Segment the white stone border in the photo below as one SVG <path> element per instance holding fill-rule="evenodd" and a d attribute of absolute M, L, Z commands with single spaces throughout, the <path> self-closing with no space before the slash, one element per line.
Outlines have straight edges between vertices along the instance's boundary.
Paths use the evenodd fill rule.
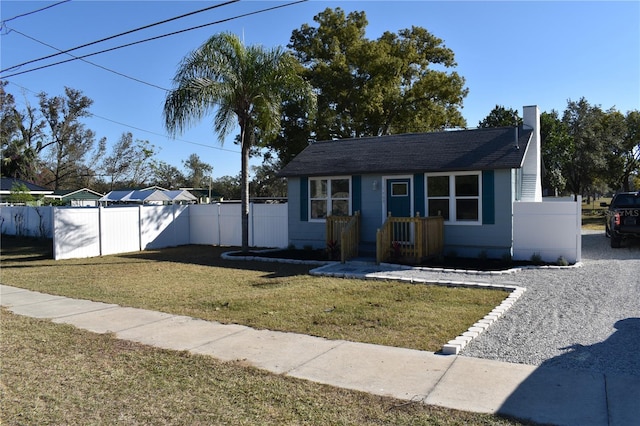
<path fill-rule="evenodd" d="M 565 266 L 555 265 L 536 265 L 520 266 L 504 270 L 488 271 L 458 269 L 434 267 L 415 267 L 404 265 L 381 263 L 381 266 L 393 267 L 398 270 L 420 270 L 428 272 L 441 273 L 455 273 L 471 275 L 503 275 L 514 274 L 524 270 L 539 269 L 568 269 L 579 268 L 583 266 L 583 262 L 577 262 L 574 264 Z"/>
<path fill-rule="evenodd" d="M 442 354 L 452 354 L 456 355 L 465 348 L 468 343 L 477 337 L 502 316 L 525 292 L 527 288 L 516 286 L 504 286 L 504 290 L 511 291 L 510 295 L 499 305 L 490 312 L 482 319 L 475 323 L 465 332 L 445 344 L 442 349 Z"/>

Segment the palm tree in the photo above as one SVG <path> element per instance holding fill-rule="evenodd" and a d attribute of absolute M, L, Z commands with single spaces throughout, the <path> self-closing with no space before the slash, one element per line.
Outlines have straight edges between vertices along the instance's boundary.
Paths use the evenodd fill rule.
<path fill-rule="evenodd" d="M 238 125 L 240 130 L 241 157 L 242 251 L 248 251 L 248 223 L 249 203 L 248 166 L 251 147 L 255 145 L 257 136 L 263 144 L 275 136 L 279 129 L 283 101 L 290 97 L 308 100 L 310 108 L 316 103 L 311 87 L 299 74 L 300 65 L 295 58 L 280 47 L 266 50 L 260 46 L 245 46 L 237 36 L 229 33 L 222 33 L 213 36 L 183 59 L 173 80 L 175 88 L 167 94 L 164 107 L 165 126 L 171 134 L 176 135 L 192 124 L 199 121 L 205 116 L 214 112 L 214 130 L 218 135 L 220 142 Z"/>

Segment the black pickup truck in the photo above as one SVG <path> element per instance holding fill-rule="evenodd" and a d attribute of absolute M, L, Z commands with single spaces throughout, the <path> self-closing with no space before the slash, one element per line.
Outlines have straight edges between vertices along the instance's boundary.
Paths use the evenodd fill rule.
<path fill-rule="evenodd" d="M 607 207 L 605 231 L 606 236 L 610 238 L 610 243 L 612 248 L 619 248 L 623 239 L 628 238 L 640 238 L 640 192 L 623 192 L 615 195 L 610 204 L 605 203 L 601 203 L 601 207 Z"/>

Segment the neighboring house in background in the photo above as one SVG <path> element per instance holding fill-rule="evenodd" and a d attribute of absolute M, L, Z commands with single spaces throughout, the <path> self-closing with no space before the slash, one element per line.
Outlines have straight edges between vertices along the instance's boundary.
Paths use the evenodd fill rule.
<path fill-rule="evenodd" d="M 197 198 L 188 191 L 184 190 L 176 190 L 170 191 L 155 187 L 139 190 L 123 190 L 111 191 L 98 200 L 101 205 L 118 204 L 145 204 L 156 205 L 179 204 L 196 204 Z"/>
<path fill-rule="evenodd" d="M 34 184 L 30 182 L 25 181 L 21 179 L 14 178 L 2 177 L 0 180 L 0 202 L 6 202 L 7 197 L 9 196 L 16 185 L 24 185 L 28 189 L 28 193 L 32 195 L 35 199 L 51 194 L 55 191 Z"/>
<path fill-rule="evenodd" d="M 222 195 L 210 189 L 206 188 L 180 188 L 180 190 L 184 190 L 189 192 L 196 197 L 198 204 L 208 204 L 221 201 L 223 199 Z"/>
<path fill-rule="evenodd" d="M 104 195 L 88 188 L 84 188 L 76 190 L 55 190 L 52 194 L 44 196 L 46 198 L 58 200 L 67 206 L 76 207 L 95 207 L 99 205 L 98 200 Z"/>
<path fill-rule="evenodd" d="M 362 245 L 375 245 L 377 232 L 389 214 L 395 217 L 428 216 L 444 216 L 444 253 L 455 252 L 458 256 L 474 257 L 484 253 L 493 258 L 513 254 L 513 201 L 542 201 L 540 137 L 540 117 L 538 106 L 524 107 L 522 126 L 357 138 L 313 143 L 282 169 L 279 175 L 288 178 L 289 222 L 289 241 L 297 247 L 311 246 L 317 248 L 326 247 L 326 215 L 348 216 L 360 212 L 360 240 Z"/>

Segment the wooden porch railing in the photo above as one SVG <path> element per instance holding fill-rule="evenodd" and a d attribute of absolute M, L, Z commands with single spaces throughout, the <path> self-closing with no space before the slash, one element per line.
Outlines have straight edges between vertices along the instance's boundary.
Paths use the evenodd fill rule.
<path fill-rule="evenodd" d="M 326 220 L 326 238 L 327 248 L 330 255 L 335 251 L 340 250 L 340 259 L 342 263 L 349 259 L 358 256 L 358 248 L 360 241 L 360 212 L 358 211 L 352 216 L 329 216 Z"/>
<path fill-rule="evenodd" d="M 442 216 L 426 217 L 419 217 L 419 213 L 414 217 L 395 217 L 389 216 L 381 228 L 377 231 L 376 246 L 376 259 L 377 263 L 391 260 L 417 263 L 428 257 L 442 253 L 444 242 L 444 220 Z"/>

